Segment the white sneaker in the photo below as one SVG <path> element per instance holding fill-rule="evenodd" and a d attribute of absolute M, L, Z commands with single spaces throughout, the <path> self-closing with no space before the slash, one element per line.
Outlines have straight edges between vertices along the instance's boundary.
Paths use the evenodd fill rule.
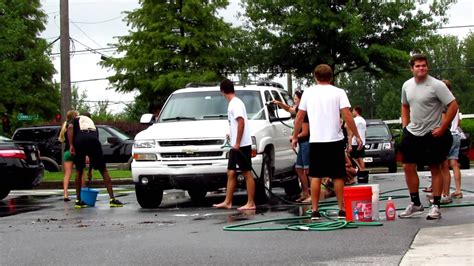
<path fill-rule="evenodd" d="M 431 220 L 440 219 L 441 217 L 441 213 L 439 207 L 435 205 L 432 205 L 426 218 L 427 220 Z"/>
<path fill-rule="evenodd" d="M 423 205 L 417 206 L 416 207 L 412 201 L 406 208 L 404 211 L 399 214 L 399 217 L 402 218 L 409 218 L 413 216 L 422 214 L 424 209 Z"/>
<path fill-rule="evenodd" d="M 440 204 L 445 205 L 445 204 L 449 204 L 453 202 L 452 197 L 448 195 L 449 196 L 441 196 Z M 430 203 L 432 204 L 434 203 L 434 199 L 430 199 Z"/>

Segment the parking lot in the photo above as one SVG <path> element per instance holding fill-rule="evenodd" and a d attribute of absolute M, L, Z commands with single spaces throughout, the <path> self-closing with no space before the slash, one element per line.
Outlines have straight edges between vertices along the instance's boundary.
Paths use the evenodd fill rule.
<path fill-rule="evenodd" d="M 340 265 L 369 264 L 399 265 L 420 229 L 467 224 L 472 228 L 473 216 L 472 207 L 443 208 L 443 219 L 430 222 L 423 217 L 387 222 L 381 214 L 383 226 L 373 226 L 322 232 L 268 231 L 246 232 L 226 232 L 223 227 L 239 223 L 277 218 L 303 216 L 310 206 L 295 206 L 276 201 L 260 206 L 253 212 L 240 212 L 235 209 L 227 210 L 212 209 L 212 204 L 222 201 L 224 193 L 209 194 L 203 202 L 193 203 L 184 191 L 168 190 L 159 209 L 143 209 L 137 204 L 132 185 L 116 186 L 116 194 L 126 205 L 122 208 L 109 208 L 107 195 L 102 190 L 95 207 L 77 210 L 71 202 L 63 202 L 61 190 L 56 189 L 15 191 L 0 203 L 0 224 L 2 265 L 27 264 L 53 265 L 84 264 L 161 264 L 227 264 L 336 264 Z M 406 195 L 404 178 L 401 173 L 389 174 L 371 174 L 369 182 L 379 184 L 382 192 L 399 190 L 388 194 L 392 195 Z M 463 199 L 456 200 L 453 204 L 468 204 L 474 202 L 473 183 L 473 170 L 463 170 L 463 187 L 466 191 Z M 244 191 L 235 196 L 235 207 L 247 200 Z M 421 172 L 421 187 L 429 185 L 428 172 Z M 396 208 L 405 208 L 407 198 L 395 199 Z M 274 222 L 260 226 L 279 226 L 288 222 Z M 284 196 L 283 189 L 275 189 L 277 195 Z M 380 209 L 384 208 L 385 202 L 380 202 Z M 427 200 L 423 196 L 423 204 L 427 206 Z"/>

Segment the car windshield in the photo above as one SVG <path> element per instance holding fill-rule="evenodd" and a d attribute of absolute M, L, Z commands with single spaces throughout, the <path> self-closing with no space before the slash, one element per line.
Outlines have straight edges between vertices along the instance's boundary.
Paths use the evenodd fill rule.
<path fill-rule="evenodd" d="M 118 129 L 114 127 L 109 127 L 109 130 L 113 132 L 115 136 L 116 136 L 122 140 L 127 140 L 132 138 L 125 133 Z"/>
<path fill-rule="evenodd" d="M 159 122 L 177 121 L 208 120 L 214 120 L 227 119 L 227 111 L 228 103 L 225 98 L 221 95 L 220 91 L 198 91 L 200 92 L 179 93 L 173 94 L 164 107 L 160 115 Z M 248 119 L 265 119 L 265 114 L 259 91 L 236 90 L 236 96 L 238 97 L 244 102 L 247 112 Z"/>
<path fill-rule="evenodd" d="M 367 128 L 366 135 L 366 139 L 390 139 L 390 134 L 387 127 L 383 125 L 368 125 Z"/>

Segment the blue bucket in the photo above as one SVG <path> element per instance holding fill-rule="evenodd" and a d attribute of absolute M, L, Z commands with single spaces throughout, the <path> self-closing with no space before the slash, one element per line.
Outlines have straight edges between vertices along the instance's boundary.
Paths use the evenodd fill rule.
<path fill-rule="evenodd" d="M 82 188 L 81 191 L 81 200 L 89 206 L 94 207 L 97 199 L 97 196 L 100 190 L 92 189 L 89 187 L 86 188 Z"/>

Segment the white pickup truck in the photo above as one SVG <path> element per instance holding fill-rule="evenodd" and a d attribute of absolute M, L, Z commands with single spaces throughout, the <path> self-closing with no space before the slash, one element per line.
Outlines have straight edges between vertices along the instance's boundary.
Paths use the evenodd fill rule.
<path fill-rule="evenodd" d="M 177 90 L 170 95 L 156 121 L 152 114 L 144 114 L 139 122 L 152 125 L 136 135 L 133 148 L 133 159 L 131 167 L 138 202 L 142 208 L 157 208 L 161 203 L 164 189 L 185 189 L 193 200 L 202 200 L 209 191 L 213 191 L 226 186 L 227 176 L 226 176 L 229 148 L 225 146 L 226 136 L 229 132 L 229 123 L 227 115 L 228 103 L 222 95 L 218 86 L 195 86 Z M 287 194 L 294 195 L 300 192 L 298 180 L 294 172 L 295 154 L 291 147 L 289 139 L 293 122 L 289 113 L 270 103 L 274 98 L 292 105 L 292 99 L 279 83 L 262 82 L 255 85 L 235 86 L 236 94 L 245 104 L 252 136 L 252 164 L 257 176 L 256 200 L 262 202 L 269 199 L 272 186 L 277 185 L 283 186 Z M 243 177 L 239 176 L 239 186 L 244 186 Z"/>

